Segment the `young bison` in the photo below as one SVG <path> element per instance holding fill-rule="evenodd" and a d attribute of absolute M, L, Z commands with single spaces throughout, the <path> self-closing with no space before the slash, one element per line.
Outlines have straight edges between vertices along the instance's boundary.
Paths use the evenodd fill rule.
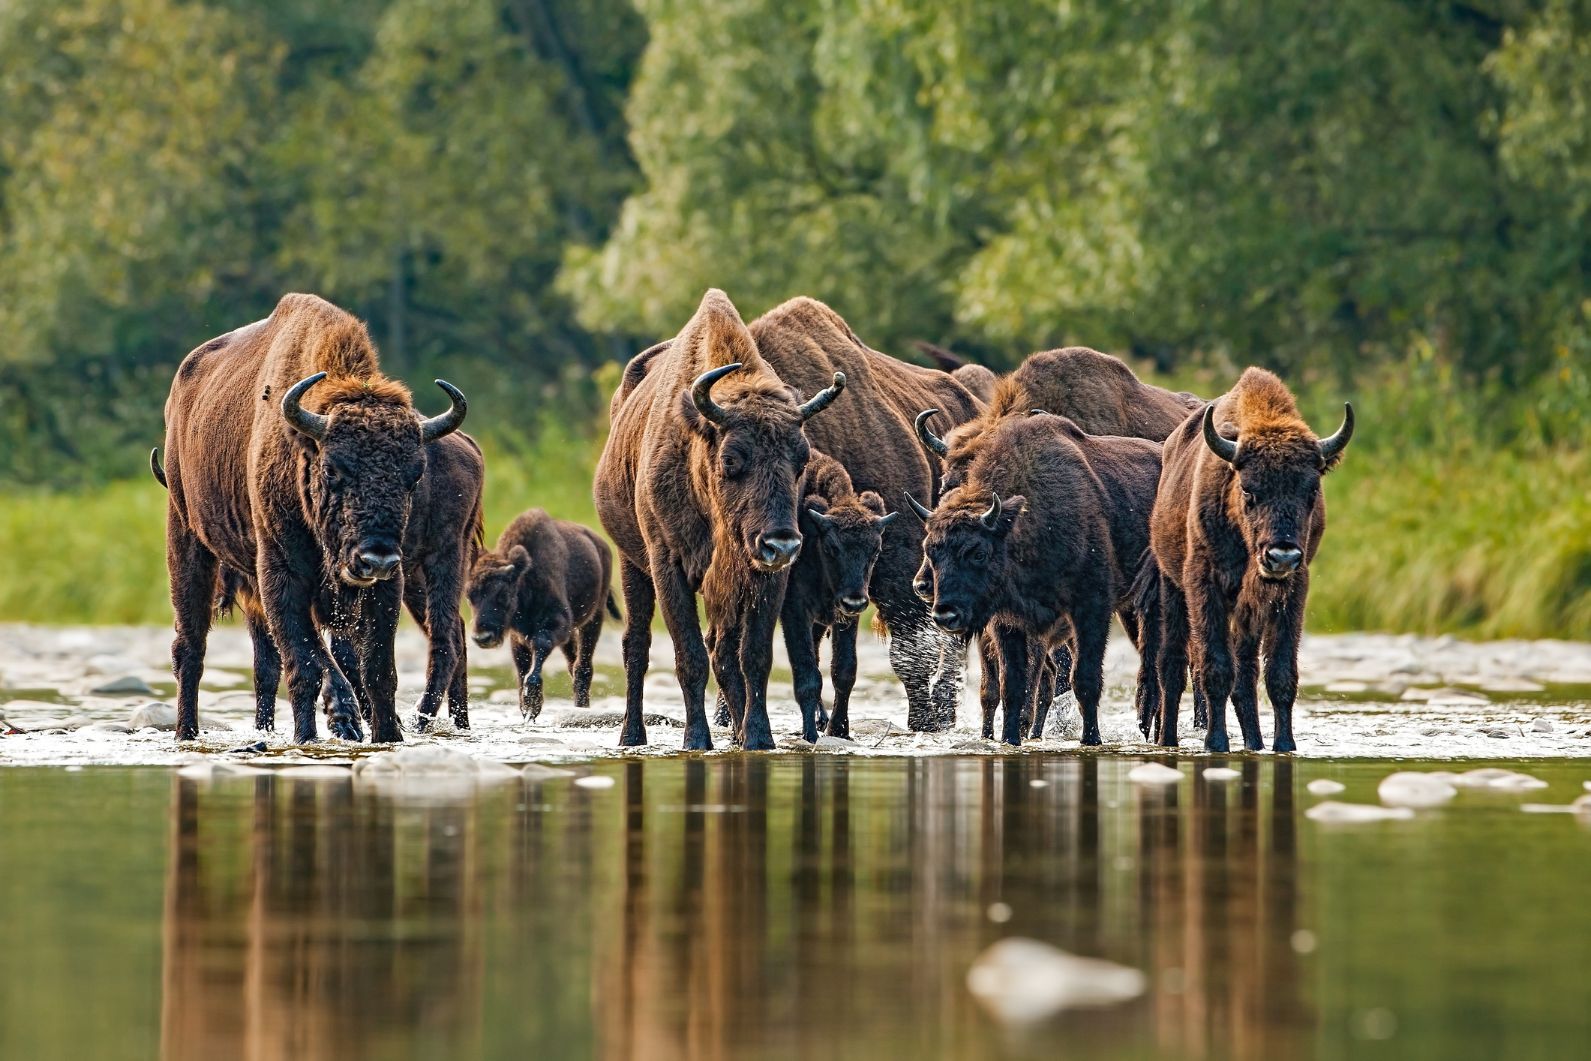
<path fill-rule="evenodd" d="M 1337 464 L 1355 429 L 1351 404 L 1337 433 L 1318 440 L 1299 415 L 1292 395 L 1274 373 L 1249 367 L 1229 393 L 1188 418 L 1166 441 L 1162 476 L 1152 518 L 1152 547 L 1160 572 L 1163 643 L 1160 650 L 1161 701 L 1160 742 L 1177 744 L 1177 711 L 1190 653 L 1209 712 L 1206 749 L 1227 752 L 1226 701 L 1231 696 L 1247 749 L 1262 750 L 1256 689 L 1261 653 L 1265 655 L 1265 680 L 1275 716 L 1274 750 L 1295 751 L 1291 717 L 1297 686 L 1297 657 L 1308 587 L 1308 566 L 1318 549 L 1327 522 L 1320 478 Z"/>
<path fill-rule="evenodd" d="M 482 648 L 494 648 L 509 637 L 519 684 L 520 708 L 527 720 L 538 717 L 543 706 L 542 667 L 554 647 L 562 648 L 571 668 L 575 707 L 588 708 L 594 651 L 602 628 L 604 604 L 613 618 L 621 618 L 610 587 L 612 559 L 610 547 L 593 531 L 578 524 L 552 518 L 542 509 L 532 509 L 514 518 L 493 549 L 480 555 L 470 572 L 467 594 L 474 616 L 473 641 Z"/>
<path fill-rule="evenodd" d="M 857 618 L 867 605 L 869 583 L 882 547 L 884 530 L 898 514 L 886 513 L 883 499 L 873 491 L 856 492 L 848 474 L 837 461 L 814 451 L 809 462 L 800 528 L 806 543 L 792 569 L 781 614 L 781 624 L 794 675 L 795 693 L 802 712 L 804 740 L 814 743 L 825 724 L 830 735 L 849 738 L 848 703 L 856 674 Z M 822 679 L 816 651 L 825 634 L 830 635 L 834 712 L 825 720 L 821 701 Z"/>
<path fill-rule="evenodd" d="M 1160 471 L 1160 445 L 1143 439 L 1087 435 L 1062 416 L 1041 415 L 1001 420 L 989 429 L 962 485 L 946 493 L 928 519 L 920 583 L 933 592 L 933 620 L 951 634 L 974 635 L 990 625 L 997 634 L 1005 714 L 1002 739 L 1013 746 L 1022 743 L 1029 684 L 1036 672 L 1029 654 L 1069 643 L 1072 650 L 1072 683 L 1083 717 L 1082 744 L 1100 744 L 1097 711 L 1103 687 L 1103 660 L 1112 612 L 1120 613 L 1129 635 L 1138 641 L 1139 629 L 1131 591 L 1148 539 L 1148 520 Z M 1153 680 L 1153 670 L 1144 669 L 1139 680 Z M 992 718 L 985 717 L 985 733 L 992 731 Z"/>

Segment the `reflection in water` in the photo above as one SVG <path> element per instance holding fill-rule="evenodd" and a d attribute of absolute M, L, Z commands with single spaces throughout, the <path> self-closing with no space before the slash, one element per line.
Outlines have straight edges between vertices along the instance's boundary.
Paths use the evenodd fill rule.
<path fill-rule="evenodd" d="M 890 760 L 727 755 L 613 763 L 619 786 L 600 793 L 551 782 L 434 806 L 399 802 L 348 784 L 269 778 L 210 787 L 175 781 L 164 925 L 161 1042 L 166 1058 L 493 1056 L 534 1043 L 543 1055 L 723 1059 L 749 1056 L 985 1056 L 1089 1049 L 1103 1054 L 1268 1057 L 1306 1051 L 1318 1028 L 1292 938 L 1302 924 L 1291 763 L 1243 761 L 1241 781 L 1141 789 L 1125 782 L 1126 764 L 1092 756 Z M 1027 935 L 1145 969 L 1153 986 L 1144 1000 L 1108 1010 L 1072 1014 L 1016 1034 L 997 1028 L 965 991 L 965 970 L 981 948 L 1006 935 Z"/>

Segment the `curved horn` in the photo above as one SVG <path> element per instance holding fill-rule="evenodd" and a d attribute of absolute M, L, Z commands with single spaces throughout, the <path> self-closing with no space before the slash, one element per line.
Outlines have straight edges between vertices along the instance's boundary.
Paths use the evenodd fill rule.
<path fill-rule="evenodd" d="M 1002 502 L 997 492 L 992 496 L 991 507 L 980 517 L 980 521 L 986 529 L 993 530 L 997 528 L 1002 511 Z"/>
<path fill-rule="evenodd" d="M 909 492 L 904 494 L 910 508 L 926 523 L 932 516 L 932 511 L 921 505 Z"/>
<path fill-rule="evenodd" d="M 843 372 L 836 371 L 833 375 L 833 381 L 831 386 L 821 391 L 799 407 L 799 411 L 803 422 L 829 406 L 845 388 L 846 378 Z"/>
<path fill-rule="evenodd" d="M 151 450 L 149 455 L 150 469 L 155 479 L 159 482 L 161 486 L 169 489 L 167 478 L 159 459 L 159 449 L 156 447 Z"/>
<path fill-rule="evenodd" d="M 815 508 L 809 507 L 806 510 L 809 517 L 820 526 L 828 525 L 829 520 L 827 514 Z"/>
<path fill-rule="evenodd" d="M 691 392 L 692 401 L 699 414 L 711 423 L 721 425 L 724 421 L 725 411 L 712 400 L 710 392 L 713 385 L 722 378 L 742 368 L 742 363 L 735 362 L 705 372 L 698 376 L 692 385 Z"/>
<path fill-rule="evenodd" d="M 1203 436 L 1208 447 L 1218 456 L 1228 463 L 1232 463 L 1237 456 L 1238 444 L 1225 438 L 1216 430 L 1214 421 L 1215 411 L 1215 402 L 1206 405 L 1203 417 Z"/>
<path fill-rule="evenodd" d="M 942 458 L 948 456 L 948 446 L 942 438 L 933 434 L 927 427 L 927 420 L 941 411 L 936 408 L 929 408 L 920 412 L 915 419 L 915 426 L 917 434 L 923 446 L 931 452 Z"/>
<path fill-rule="evenodd" d="M 290 425 L 308 437 L 317 441 L 324 440 L 329 420 L 326 416 L 303 409 L 300 404 L 301 398 L 313 386 L 326 378 L 327 372 L 318 372 L 294 384 L 284 395 L 281 402 L 281 407 L 284 417 Z"/>
<path fill-rule="evenodd" d="M 1334 434 L 1319 441 L 1318 445 L 1323 460 L 1330 462 L 1344 449 L 1353 435 L 1355 423 L 1352 403 L 1344 402 L 1344 418 L 1342 424 Z"/>
<path fill-rule="evenodd" d="M 886 527 L 898 517 L 899 511 L 887 513 L 876 519 L 876 523 L 881 529 Z"/>
<path fill-rule="evenodd" d="M 443 379 L 437 379 L 433 382 L 450 397 L 450 409 L 443 414 L 423 420 L 421 424 L 422 441 L 428 443 L 444 436 L 458 429 L 464 421 L 468 406 L 464 394 L 451 384 Z"/>

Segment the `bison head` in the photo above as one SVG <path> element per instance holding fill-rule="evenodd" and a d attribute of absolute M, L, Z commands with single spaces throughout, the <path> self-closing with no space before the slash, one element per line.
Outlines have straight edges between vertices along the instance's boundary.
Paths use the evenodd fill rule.
<path fill-rule="evenodd" d="M 933 622 L 946 632 L 959 635 L 975 632 L 985 626 L 996 609 L 998 595 L 1008 582 L 1009 536 L 1027 501 L 1019 494 L 1002 501 L 996 493 L 984 507 L 959 490 L 948 494 L 937 511 L 929 512 L 908 496 L 913 509 L 925 519 L 924 560 L 913 583 L 916 591 L 931 603 Z"/>
<path fill-rule="evenodd" d="M 739 361 L 703 372 L 681 398 L 681 413 L 705 445 L 705 459 L 696 463 L 692 473 L 708 494 L 719 531 L 734 541 L 757 570 L 770 573 L 785 569 L 796 559 L 802 544 L 796 513 L 797 492 L 811 451 L 801 425 L 833 402 L 845 385 L 845 375 L 835 372 L 832 385 L 802 404 L 794 391 L 767 375 L 754 376 L 721 405 L 711 395 L 714 384 L 744 367 Z"/>
<path fill-rule="evenodd" d="M 517 601 L 520 580 L 530 567 L 531 559 L 524 546 L 514 545 L 506 555 L 490 551 L 481 554 L 470 571 L 465 591 L 474 617 L 472 640 L 482 648 L 491 649 L 501 644 Z"/>
<path fill-rule="evenodd" d="M 1214 402 L 1205 407 L 1202 429 L 1206 446 L 1235 470 L 1227 499 L 1227 512 L 1240 529 L 1261 578 L 1274 581 L 1287 579 L 1304 567 L 1319 543 L 1310 540 L 1316 524 L 1315 512 L 1320 500 L 1320 478 L 1336 464 L 1354 432 L 1352 404 L 1345 404 L 1345 418 L 1337 433 L 1320 440 L 1300 425 L 1285 421 L 1269 424 L 1230 440 L 1216 428 Z"/>
<path fill-rule="evenodd" d="M 335 393 L 328 396 L 327 414 L 303 409 L 303 395 L 327 377 L 322 371 L 295 384 L 282 398 L 281 413 L 310 452 L 305 483 L 306 501 L 328 566 L 344 584 L 363 588 L 399 573 L 402 541 L 413 495 L 425 471 L 425 444 L 458 429 L 468 407 L 463 395 L 446 381 L 435 381 L 451 398 L 451 408 L 439 417 L 418 419 L 404 387 L 385 379 L 334 381 Z"/>
<path fill-rule="evenodd" d="M 884 529 L 896 518 L 897 513 L 886 513 L 883 499 L 874 491 L 865 491 L 854 499 L 831 505 L 827 499 L 819 495 L 810 495 L 805 499 L 801 522 L 801 530 L 815 542 L 819 553 L 823 587 L 828 600 L 842 613 L 851 616 L 861 614 L 868 601 L 868 588 L 874 566 L 881 552 Z"/>

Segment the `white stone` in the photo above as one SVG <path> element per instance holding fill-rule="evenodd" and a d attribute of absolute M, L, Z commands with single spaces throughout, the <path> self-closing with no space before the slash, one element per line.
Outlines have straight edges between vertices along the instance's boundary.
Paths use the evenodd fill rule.
<path fill-rule="evenodd" d="M 1326 778 L 1318 778 L 1309 782 L 1306 786 L 1306 790 L 1311 794 L 1318 796 L 1328 796 L 1338 794 L 1345 790 L 1345 786 L 1340 782 Z"/>
<path fill-rule="evenodd" d="M 1240 779 L 1241 775 L 1240 771 L 1227 767 L 1210 767 L 1203 770 L 1202 775 L 1207 781 L 1230 781 Z"/>
<path fill-rule="evenodd" d="M 177 712 L 175 707 L 161 702 L 151 702 L 142 705 L 133 711 L 128 724 L 134 730 L 142 729 L 175 730 L 177 722 Z"/>
<path fill-rule="evenodd" d="M 1423 808 L 1437 806 L 1450 801 L 1456 794 L 1456 788 L 1442 776 L 1419 772 L 1399 771 L 1382 780 L 1378 787 L 1378 795 L 1384 804 L 1395 807 Z"/>
<path fill-rule="evenodd" d="M 1332 801 L 1324 801 L 1309 808 L 1305 813 L 1306 817 L 1316 821 L 1335 824 L 1350 824 L 1409 819 L 1413 817 L 1413 811 L 1406 807 L 1387 807 L 1365 804 L 1355 804 Z"/>
<path fill-rule="evenodd" d="M 1134 767 L 1127 773 L 1127 779 L 1134 783 L 1159 785 L 1179 783 L 1183 775 L 1177 769 L 1158 763 L 1145 763 Z"/>
<path fill-rule="evenodd" d="M 1069 1008 L 1109 1006 L 1136 998 L 1144 993 L 1148 982 L 1141 971 L 1109 961 L 1073 955 L 1041 941 L 1014 936 L 1000 941 L 983 951 L 968 970 L 967 987 L 989 1013 L 1002 1022 L 1021 1025 L 1035 1023 Z"/>

